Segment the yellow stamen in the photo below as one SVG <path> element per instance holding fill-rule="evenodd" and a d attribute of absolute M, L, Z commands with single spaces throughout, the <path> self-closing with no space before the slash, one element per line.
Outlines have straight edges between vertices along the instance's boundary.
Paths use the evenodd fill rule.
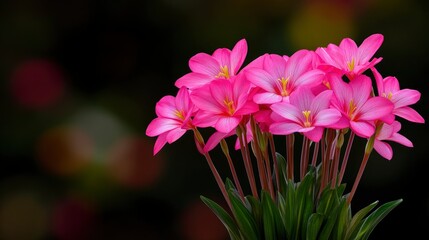
<path fill-rule="evenodd" d="M 352 119 L 355 117 L 353 116 L 357 108 L 357 107 L 354 103 L 353 98 L 349 103 L 348 116 Z"/>
<path fill-rule="evenodd" d="M 331 89 L 331 87 L 329 81 L 325 80 L 324 79 L 322 83 L 329 89 Z"/>
<path fill-rule="evenodd" d="M 349 71 L 353 71 L 355 67 L 355 60 L 353 57 L 350 62 L 347 62 L 347 63 L 349 70 Z"/>
<path fill-rule="evenodd" d="M 175 110 L 174 113 L 174 115 L 178 117 L 179 119 L 184 120 L 185 119 L 184 112 L 183 110 L 179 111 L 180 110 Z"/>
<path fill-rule="evenodd" d="M 229 109 L 228 110 L 229 115 L 231 115 L 232 116 L 235 112 L 235 108 L 234 103 L 233 101 L 228 99 L 227 97 L 224 101 L 225 106 Z"/>
<path fill-rule="evenodd" d="M 310 117 L 311 111 L 307 110 L 306 111 L 302 111 L 303 114 L 305 118 L 304 126 L 307 127 L 311 127 Z"/>
<path fill-rule="evenodd" d="M 281 92 L 282 97 L 289 96 L 289 94 L 290 94 L 287 88 L 287 87 L 289 80 L 290 77 L 284 78 L 283 76 L 281 79 L 277 79 L 281 82 L 281 88 L 282 86 Z"/>
<path fill-rule="evenodd" d="M 221 67 L 223 66 L 220 67 L 220 73 L 219 71 L 218 75 L 214 76 L 217 78 L 222 78 L 229 79 L 230 77 L 229 73 L 228 66 L 224 65 L 226 66 Z"/>
<path fill-rule="evenodd" d="M 391 99 L 393 95 L 393 93 L 391 92 L 387 93 L 389 94 L 384 93 L 382 94 L 383 96 L 384 97 L 390 100 L 391 100 Z"/>

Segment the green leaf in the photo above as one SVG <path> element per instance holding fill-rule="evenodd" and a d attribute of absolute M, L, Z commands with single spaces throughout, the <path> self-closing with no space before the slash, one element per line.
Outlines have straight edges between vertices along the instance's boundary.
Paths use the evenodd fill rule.
<path fill-rule="evenodd" d="M 334 239 L 338 239 L 340 240 L 344 239 L 344 235 L 345 237 L 347 227 L 350 222 L 350 214 L 351 212 L 350 205 L 346 203 L 344 204 L 342 204 L 336 225 L 336 231 L 334 231 Z M 346 201 L 346 197 L 343 197 L 343 201 L 347 202 Z"/>
<path fill-rule="evenodd" d="M 401 199 L 393 201 L 384 204 L 378 208 L 367 217 L 363 223 L 356 238 L 357 239 L 361 239 L 365 240 L 369 238 L 369 236 L 377 225 L 386 215 L 403 201 L 404 200 Z"/>
<path fill-rule="evenodd" d="M 201 199 L 213 212 L 224 225 L 228 232 L 232 240 L 240 240 L 240 233 L 238 228 L 236 224 L 229 214 L 219 205 L 215 202 L 203 196 L 200 196 Z"/>
<path fill-rule="evenodd" d="M 285 218 L 285 227 L 287 234 L 287 239 L 294 239 L 294 235 L 295 235 L 294 231 L 296 220 L 296 194 L 295 185 L 292 180 L 288 180 L 287 183 L 287 189 L 285 199 L 286 210 L 284 220 Z"/>
<path fill-rule="evenodd" d="M 287 171 L 286 161 L 284 157 L 281 154 L 277 153 L 276 154 L 276 158 L 278 163 L 279 177 L 280 178 L 279 181 L 280 186 L 278 187 L 279 193 L 280 191 L 283 196 L 286 196 L 287 186 L 287 180 L 286 169 Z"/>
<path fill-rule="evenodd" d="M 363 223 L 363 221 L 361 221 L 378 203 L 378 201 L 375 201 L 375 202 L 367 206 L 356 213 L 353 217 L 347 229 L 345 239 L 355 239 L 356 236 L 360 228 Z"/>
<path fill-rule="evenodd" d="M 249 204 L 250 206 L 250 210 L 255 220 L 256 224 L 259 228 L 258 227 L 259 231 L 263 230 L 261 229 L 262 223 L 262 207 L 260 201 L 253 196 L 246 196 L 245 199 Z"/>
<path fill-rule="evenodd" d="M 262 199 L 263 221 L 263 226 L 266 240 L 271 239 L 275 240 L 276 239 L 284 239 L 286 234 L 282 218 L 281 218 L 279 210 L 269 194 L 263 190 L 261 194 Z"/>
<path fill-rule="evenodd" d="M 333 210 L 327 213 L 326 216 L 328 217 L 327 220 L 326 224 L 324 226 L 320 235 L 319 240 L 324 240 L 333 239 L 333 237 L 331 237 L 332 230 L 337 221 L 338 216 L 342 209 L 346 203 L 346 199 L 344 198 L 343 197 L 340 203 L 341 204 L 334 204 L 334 206 Z M 335 197 L 337 197 L 336 195 L 335 193 Z M 335 200 L 335 202 L 337 201 L 339 200 Z"/>
<path fill-rule="evenodd" d="M 312 213 L 308 220 L 307 227 L 306 240 L 316 240 L 321 227 L 324 220 L 324 216 L 322 214 L 316 213 Z"/>
<path fill-rule="evenodd" d="M 297 201 L 299 204 L 297 207 L 297 224 L 296 229 L 297 237 L 301 235 L 301 239 L 305 239 L 305 237 L 307 230 L 307 223 L 310 216 L 313 212 L 314 204 L 314 197 L 315 171 L 314 167 L 310 167 L 309 171 L 307 173 L 301 183 L 297 188 Z"/>
<path fill-rule="evenodd" d="M 329 215 L 330 212 L 337 200 L 335 199 L 338 199 L 336 191 L 336 189 L 331 189 L 330 187 L 326 187 L 328 188 L 325 188 L 320 197 L 316 212 L 321 214 L 324 215 Z"/>
<path fill-rule="evenodd" d="M 252 215 L 251 213 L 241 200 L 239 196 L 235 194 L 234 193 L 232 189 L 228 190 L 228 195 L 230 199 L 232 207 L 233 212 L 239 228 L 245 240 L 257 240 L 259 237 L 259 233 L 255 220 Z"/>

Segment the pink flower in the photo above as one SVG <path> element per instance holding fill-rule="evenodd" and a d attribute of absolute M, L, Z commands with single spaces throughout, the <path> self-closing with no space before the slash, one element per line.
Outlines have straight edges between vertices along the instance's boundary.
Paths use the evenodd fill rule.
<path fill-rule="evenodd" d="M 384 38 L 382 34 L 373 34 L 364 40 L 362 44 L 358 48 L 354 41 L 350 38 L 346 38 L 342 40 L 339 46 L 333 44 L 329 44 L 327 48 L 318 48 L 316 52 L 326 64 L 331 66 L 342 74 L 346 74 L 351 81 L 353 79 L 378 63 L 383 59 L 381 58 L 375 58 L 371 59 L 382 43 Z"/>
<path fill-rule="evenodd" d="M 413 145 L 411 141 L 402 135 L 398 133 L 401 129 L 401 125 L 397 120 L 390 125 L 384 123 L 380 130 L 376 133 L 376 137 L 374 143 L 374 149 L 383 157 L 389 160 L 391 160 L 393 153 L 392 147 L 387 143 L 382 141 L 393 141 L 408 147 L 413 147 Z"/>
<path fill-rule="evenodd" d="M 403 118 L 409 121 L 419 123 L 424 123 L 425 121 L 422 116 L 413 109 L 407 106 L 414 104 L 419 100 L 421 95 L 419 91 L 410 89 L 400 89 L 399 82 L 396 77 L 387 77 L 383 79 L 381 75 L 375 68 L 371 68 L 377 83 L 378 95 L 386 98 L 390 100 L 394 105 L 393 114 Z"/>
<path fill-rule="evenodd" d="M 312 141 L 317 142 L 321 139 L 324 127 L 326 127 L 337 122 L 341 118 L 341 114 L 338 110 L 329 108 L 331 98 L 333 94 L 331 90 L 324 91 L 316 96 L 307 88 L 301 88 L 290 95 L 290 103 L 286 102 L 276 103 L 271 106 L 273 112 L 284 118 L 284 121 L 276 122 L 270 126 L 270 133 L 286 135 L 296 132 L 301 132 Z"/>
<path fill-rule="evenodd" d="M 288 100 L 291 93 L 301 86 L 314 86 L 319 84 L 322 79 L 324 74 L 321 70 L 313 69 L 313 61 L 314 53 L 307 50 L 300 50 L 291 56 L 290 58 L 286 56 L 283 57 L 275 54 L 266 54 L 264 58 L 263 68 L 248 68 L 245 72 L 248 79 L 251 82 L 256 86 L 263 90 L 255 95 L 253 99 L 257 104 L 270 104 Z"/>
<path fill-rule="evenodd" d="M 229 79 L 235 76 L 243 63 L 247 54 L 247 43 L 245 39 L 242 39 L 236 44 L 232 50 L 224 48 L 219 48 L 211 55 L 204 53 L 199 53 L 193 56 L 189 61 L 189 66 L 192 72 L 185 75 L 177 80 L 175 84 L 178 88 L 184 86 L 190 89 L 198 88 L 207 84 L 216 79 Z"/>
<path fill-rule="evenodd" d="M 337 74 L 329 74 L 330 80 L 330 85 L 334 92 L 335 97 L 331 101 L 333 106 L 341 112 L 343 117 L 333 128 L 342 128 L 349 127 L 360 137 L 368 138 L 373 135 L 375 130 L 374 121 L 388 119 L 389 114 L 392 114 L 393 104 L 385 98 L 381 97 L 370 97 L 372 89 L 371 79 L 364 75 L 360 75 L 348 84 L 343 81 Z"/>
<path fill-rule="evenodd" d="M 191 98 L 194 104 L 200 109 L 195 116 L 193 122 L 196 126 L 203 127 L 213 126 L 218 132 L 228 133 L 235 129 L 243 118 L 243 116 L 250 114 L 258 110 L 258 106 L 248 98 L 249 95 L 250 83 L 245 80 L 242 75 L 239 75 L 230 81 L 219 80 L 215 80 L 208 84 L 191 93 Z"/>
<path fill-rule="evenodd" d="M 178 92 L 177 97 L 169 96 L 163 97 L 156 105 L 156 110 L 157 118 L 153 119 L 148 126 L 145 134 L 152 137 L 157 135 L 158 137 L 154 147 L 154 155 L 158 153 L 167 142 L 170 144 L 178 139 L 188 130 L 193 128 L 191 117 L 197 109 L 191 101 L 190 99 L 188 90 L 183 86 Z"/>
<path fill-rule="evenodd" d="M 236 133 L 235 129 L 228 133 L 219 132 L 217 131 L 210 136 L 204 148 L 204 152 L 208 152 L 210 151 L 218 145 L 221 140 L 231 136 L 235 135 Z M 248 143 L 253 140 L 253 136 L 250 125 L 248 122 L 246 125 L 246 139 L 247 143 Z M 238 137 L 235 143 L 235 150 L 241 149 L 240 148 L 240 143 Z"/>

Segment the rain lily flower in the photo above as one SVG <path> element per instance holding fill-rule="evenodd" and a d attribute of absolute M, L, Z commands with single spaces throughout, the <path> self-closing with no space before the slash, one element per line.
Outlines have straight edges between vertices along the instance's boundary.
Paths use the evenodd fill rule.
<path fill-rule="evenodd" d="M 191 101 L 188 90 L 183 86 L 178 92 L 177 97 L 169 96 L 163 97 L 156 105 L 156 112 L 157 118 L 153 119 L 147 128 L 146 135 L 151 136 L 158 136 L 157 140 L 154 147 L 154 155 L 158 153 L 167 142 L 170 144 L 174 142 L 178 139 L 188 130 L 193 128 L 191 117 L 197 109 Z"/>
<path fill-rule="evenodd" d="M 389 76 L 383 79 L 380 73 L 374 68 L 371 68 L 373 73 L 376 81 L 378 91 L 378 95 L 386 98 L 390 100 L 394 105 L 393 114 L 403 118 L 409 121 L 419 123 L 424 123 L 425 121 L 422 116 L 409 106 L 419 101 L 421 95 L 419 91 L 411 89 L 400 89 L 399 82 L 397 78 Z"/>
<path fill-rule="evenodd" d="M 376 136 L 374 143 L 374 149 L 383 157 L 389 160 L 391 160 L 393 155 L 393 152 L 392 147 L 387 143 L 383 141 L 393 141 L 398 143 L 407 147 L 413 147 L 413 145 L 411 141 L 402 135 L 398 133 L 401 129 L 401 125 L 398 121 L 394 121 L 391 125 L 385 124 L 383 124 L 383 125 L 379 131 L 377 131 Z"/>
<path fill-rule="evenodd" d="M 189 66 L 192 72 L 185 75 L 177 80 L 175 84 L 178 88 L 184 86 L 192 90 L 193 89 L 201 87 L 216 79 L 230 79 L 236 75 L 244 61 L 247 54 L 247 43 L 245 39 L 242 39 L 236 44 L 232 50 L 224 48 L 219 48 L 211 55 L 204 53 L 198 53 L 189 60 Z"/>
<path fill-rule="evenodd" d="M 346 38 L 342 40 L 339 46 L 330 43 L 326 48 L 319 48 L 315 51 L 325 63 L 327 66 L 331 66 L 341 74 L 346 74 L 349 79 L 352 80 L 357 76 L 361 75 L 364 72 L 374 66 L 382 60 L 382 58 L 375 58 L 371 59 L 382 44 L 384 37 L 380 34 L 373 34 L 364 40 L 358 48 L 356 44 L 351 38 Z"/>
<path fill-rule="evenodd" d="M 270 104 L 288 100 L 291 93 L 301 86 L 315 86 L 319 84 L 322 79 L 324 74 L 321 70 L 313 69 L 313 63 L 314 53 L 307 50 L 300 50 L 291 56 L 290 58 L 286 56 L 283 57 L 275 54 L 265 54 L 263 68 L 247 68 L 245 72 L 248 79 L 251 82 L 256 86 L 262 89 L 262 93 L 256 93 L 253 99 L 257 104 Z"/>
<path fill-rule="evenodd" d="M 242 75 L 239 75 L 230 81 L 214 80 L 209 84 L 202 87 L 197 91 L 193 91 L 190 96 L 194 104 L 200 109 L 196 114 L 193 121 L 194 124 L 199 127 L 206 127 L 213 126 L 218 132 L 228 133 L 232 131 L 236 128 L 243 118 L 243 116 L 256 112 L 258 110 L 258 106 L 249 99 L 250 83 L 246 81 Z"/>
<path fill-rule="evenodd" d="M 331 90 L 327 90 L 315 96 L 313 94 L 308 88 L 301 88 L 294 92 L 290 97 L 290 103 L 284 102 L 274 104 L 270 107 L 273 111 L 285 119 L 285 121 L 273 123 L 270 127 L 270 132 L 274 134 L 288 135 L 295 132 L 301 132 L 312 141 L 317 142 L 321 139 L 324 127 L 328 126 L 337 122 L 341 118 L 341 114 L 338 110 L 329 108 L 331 98 L 333 94 Z"/>
<path fill-rule="evenodd" d="M 332 87 L 335 96 L 331 102 L 333 106 L 341 112 L 343 117 L 336 125 L 338 129 L 349 127 L 360 137 L 368 138 L 374 134 L 375 130 L 374 121 L 377 120 L 392 119 L 388 117 L 391 113 L 392 115 L 393 105 L 388 99 L 381 97 L 371 97 L 372 86 L 371 79 L 365 75 L 361 75 L 349 83 L 345 83 L 337 74 L 329 74 L 330 80 L 330 86 Z"/>

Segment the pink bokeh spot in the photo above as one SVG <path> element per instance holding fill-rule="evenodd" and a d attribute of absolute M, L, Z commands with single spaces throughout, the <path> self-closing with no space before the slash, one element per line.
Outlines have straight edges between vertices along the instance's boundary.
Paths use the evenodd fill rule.
<path fill-rule="evenodd" d="M 64 76 L 60 67 L 55 63 L 49 60 L 41 59 L 34 59 L 32 60 L 27 60 L 18 65 L 13 71 L 10 76 L 12 97 L 22 106 L 32 109 L 43 109 L 54 105 L 63 97 L 65 89 Z"/>

